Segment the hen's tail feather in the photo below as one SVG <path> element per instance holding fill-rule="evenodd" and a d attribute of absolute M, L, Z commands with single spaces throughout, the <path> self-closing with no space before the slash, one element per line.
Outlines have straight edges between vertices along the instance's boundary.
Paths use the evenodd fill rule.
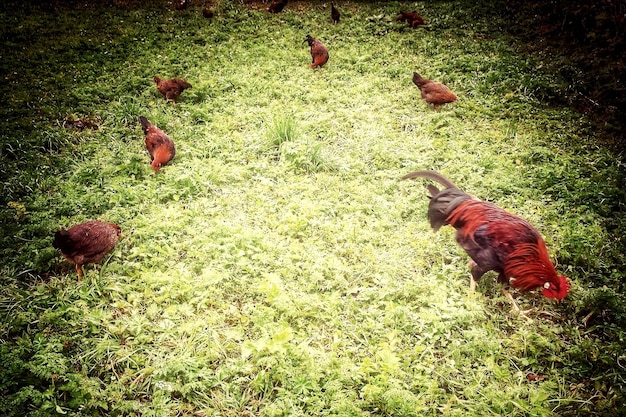
<path fill-rule="evenodd" d="M 439 183 L 447 188 L 454 188 L 459 189 L 459 187 L 450 180 L 441 174 L 434 171 L 424 170 L 415 171 L 408 174 L 402 177 L 402 180 L 418 178 L 418 177 L 430 179 Z M 431 191 L 430 187 L 428 191 Z"/>
<path fill-rule="evenodd" d="M 186 81 L 185 81 L 181 79 L 179 82 L 180 86 L 184 89 L 188 89 L 192 88 L 192 85 Z"/>

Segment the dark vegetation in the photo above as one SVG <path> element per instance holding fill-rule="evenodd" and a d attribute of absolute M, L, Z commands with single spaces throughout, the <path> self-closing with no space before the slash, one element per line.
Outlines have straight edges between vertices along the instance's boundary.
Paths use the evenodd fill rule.
<path fill-rule="evenodd" d="M 543 62 L 562 77 L 567 83 L 566 94 L 552 94 L 555 100 L 564 102 L 583 114 L 597 121 L 597 127 L 606 130 L 602 138 L 607 146 L 615 146 L 623 153 L 625 146 L 626 106 L 626 1 L 601 0 L 592 2 L 581 0 L 542 0 L 536 1 L 514 0 L 507 3 L 506 10 L 511 25 L 509 29 L 530 53 L 541 57 Z"/>

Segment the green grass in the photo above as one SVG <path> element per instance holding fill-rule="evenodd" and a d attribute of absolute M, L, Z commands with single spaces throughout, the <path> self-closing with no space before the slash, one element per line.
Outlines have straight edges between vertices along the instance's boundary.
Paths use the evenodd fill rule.
<path fill-rule="evenodd" d="M 521 54 L 514 40 L 501 33 L 498 8 L 487 2 L 341 2 L 342 23 L 332 26 L 327 2 L 291 2 L 283 14 L 271 15 L 240 3 L 221 1 L 214 19 L 203 19 L 199 3 L 180 13 L 166 2 L 138 5 L 44 6 L 8 3 L 2 10 L 2 82 L 7 106 L 0 110 L 0 219 L 2 223 L 0 275 L 0 411 L 7 416 L 134 416 L 322 416 L 488 416 L 623 415 L 624 409 L 626 303 L 623 284 L 625 272 L 624 169 L 619 156 L 598 145 L 603 131 L 591 121 L 557 103 L 566 86 L 538 57 Z M 438 169 L 468 191 L 530 220 L 544 236 L 558 267 L 572 282 L 571 293 L 559 306 L 534 294 L 515 294 L 522 308 L 535 308 L 532 323 L 513 316 L 491 273 L 482 280 L 475 295 L 468 295 L 468 258 L 456 244 L 450 227 L 432 234 L 426 219 L 427 200 L 423 182 L 399 182 L 401 176 L 415 169 Z M 51 245 L 55 230 L 96 217 L 121 225 L 124 237 L 101 266 L 87 266 L 82 282 Z M 156 174 L 151 169 L 138 119 L 142 115 L 169 134 L 177 144 L 177 157 Z M 447 84 L 460 99 L 434 112 L 420 97 L 411 80 L 413 70 Z M 186 78 L 193 86 L 174 105 L 166 102 L 150 80 L 154 76 Z M 306 33 L 320 39 L 331 52 L 325 68 L 311 70 Z M 417 9 L 432 25 L 414 31 L 393 20 L 399 9 Z M 67 117 L 94 119 L 99 129 L 79 131 L 62 126 Z M 546 378 L 531 382 L 526 374 L 539 374 Z"/>

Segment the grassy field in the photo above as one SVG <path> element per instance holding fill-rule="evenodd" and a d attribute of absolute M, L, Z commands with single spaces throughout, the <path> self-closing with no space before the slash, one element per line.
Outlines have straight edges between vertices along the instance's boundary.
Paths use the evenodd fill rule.
<path fill-rule="evenodd" d="M 550 70 L 550 56 L 528 54 L 500 28 L 506 26 L 493 2 L 337 2 L 343 21 L 333 27 L 328 2 L 291 2 L 279 16 L 264 13 L 262 4 L 215 1 L 215 18 L 204 19 L 199 0 L 184 12 L 167 2 L 76 2 L 71 6 L 6 2 L 1 10 L 3 105 L 0 111 L 0 182 L 0 414 L 11 416 L 502 416 L 617 416 L 626 414 L 625 173 L 622 156 L 605 147 L 604 127 L 559 104 L 568 85 Z M 545 238 L 558 270 L 572 281 L 571 293 L 559 305 L 536 294 L 513 293 L 522 308 L 532 308 L 531 322 L 512 314 L 493 273 L 486 275 L 470 296 L 468 256 L 456 245 L 451 227 L 432 233 L 426 218 L 427 201 L 424 181 L 399 181 L 400 176 L 417 169 L 439 170 L 469 192 L 530 220 Z M 96 218 L 120 224 L 124 237 L 100 266 L 87 266 L 83 281 L 51 245 L 55 230 Z M 177 157 L 157 174 L 151 170 L 138 117 L 143 115 L 174 138 Z M 447 84 L 460 99 L 434 112 L 411 82 L 413 71 Z M 167 103 L 151 81 L 154 76 L 184 78 L 193 85 L 175 104 Z M 306 34 L 319 38 L 331 52 L 324 68 L 311 70 Z M 416 9 L 431 25 L 413 30 L 394 19 L 400 9 Z M 81 131 L 70 125 L 77 118 L 95 124 Z"/>

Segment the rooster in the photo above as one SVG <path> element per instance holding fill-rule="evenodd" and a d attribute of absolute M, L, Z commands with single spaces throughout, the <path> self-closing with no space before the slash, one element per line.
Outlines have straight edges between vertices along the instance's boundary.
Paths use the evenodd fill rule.
<path fill-rule="evenodd" d="M 173 140 L 160 129 L 152 124 L 143 116 L 140 117 L 140 122 L 145 135 L 145 145 L 151 157 L 151 165 L 154 171 L 158 171 L 161 167 L 171 161 L 174 157 L 176 152 Z"/>
<path fill-rule="evenodd" d="M 310 51 L 312 58 L 312 64 L 309 66 L 312 68 L 321 67 L 328 62 L 329 56 L 328 50 L 326 48 L 320 41 L 314 38 L 309 35 L 308 34 L 304 42 L 307 42 L 310 47 Z"/>
<path fill-rule="evenodd" d="M 153 80 L 156 84 L 158 91 L 166 97 L 166 99 L 170 100 L 175 103 L 176 99 L 180 96 L 185 89 L 192 88 L 192 85 L 184 80 L 179 78 L 174 78 L 167 80 L 163 79 L 159 77 L 155 76 Z"/>
<path fill-rule="evenodd" d="M 333 3 L 331 3 L 331 17 L 334 24 L 335 24 L 339 23 L 340 19 L 340 15 L 341 17 L 339 10 L 335 7 Z"/>
<path fill-rule="evenodd" d="M 453 102 L 458 102 L 458 98 L 448 87 L 441 83 L 426 79 L 416 72 L 413 73 L 413 83 L 419 88 L 422 98 L 429 104 L 433 104 L 435 111 L 440 105 Z"/>
<path fill-rule="evenodd" d="M 279 0 L 271 3 L 267 10 L 270 13 L 280 13 L 288 3 L 288 0 Z"/>
<path fill-rule="evenodd" d="M 559 301 L 567 295 L 570 285 L 566 278 L 557 274 L 548 254 L 546 244 L 536 229 L 524 219 L 509 213 L 491 203 L 480 200 L 462 191 L 452 182 L 441 174 L 431 171 L 416 171 L 405 175 L 402 179 L 426 178 L 442 184 L 445 188 L 441 190 L 431 184 L 426 187 L 431 195 L 428 212 L 428 217 L 434 232 L 447 223 L 456 229 L 456 241 L 472 259 L 470 290 L 474 291 L 477 283 L 488 270 L 498 272 L 498 282 L 526 291 L 540 287 L 544 296 Z M 513 298 L 503 287 L 502 292 L 510 301 L 516 311 L 520 312 Z"/>
<path fill-rule="evenodd" d="M 91 263 L 99 263 L 103 257 L 113 250 L 121 233 L 121 229 L 117 224 L 96 220 L 94 220 L 76 225 L 66 230 L 61 230 L 56 232 L 54 237 L 53 244 L 54 248 L 60 250 L 64 258 L 76 265 L 76 269 L 79 281 L 83 276 L 82 266 Z"/>
<path fill-rule="evenodd" d="M 424 20 L 417 12 L 413 11 L 401 11 L 396 20 L 399 21 L 406 21 L 412 29 L 417 26 L 422 25 L 426 25 Z"/>

